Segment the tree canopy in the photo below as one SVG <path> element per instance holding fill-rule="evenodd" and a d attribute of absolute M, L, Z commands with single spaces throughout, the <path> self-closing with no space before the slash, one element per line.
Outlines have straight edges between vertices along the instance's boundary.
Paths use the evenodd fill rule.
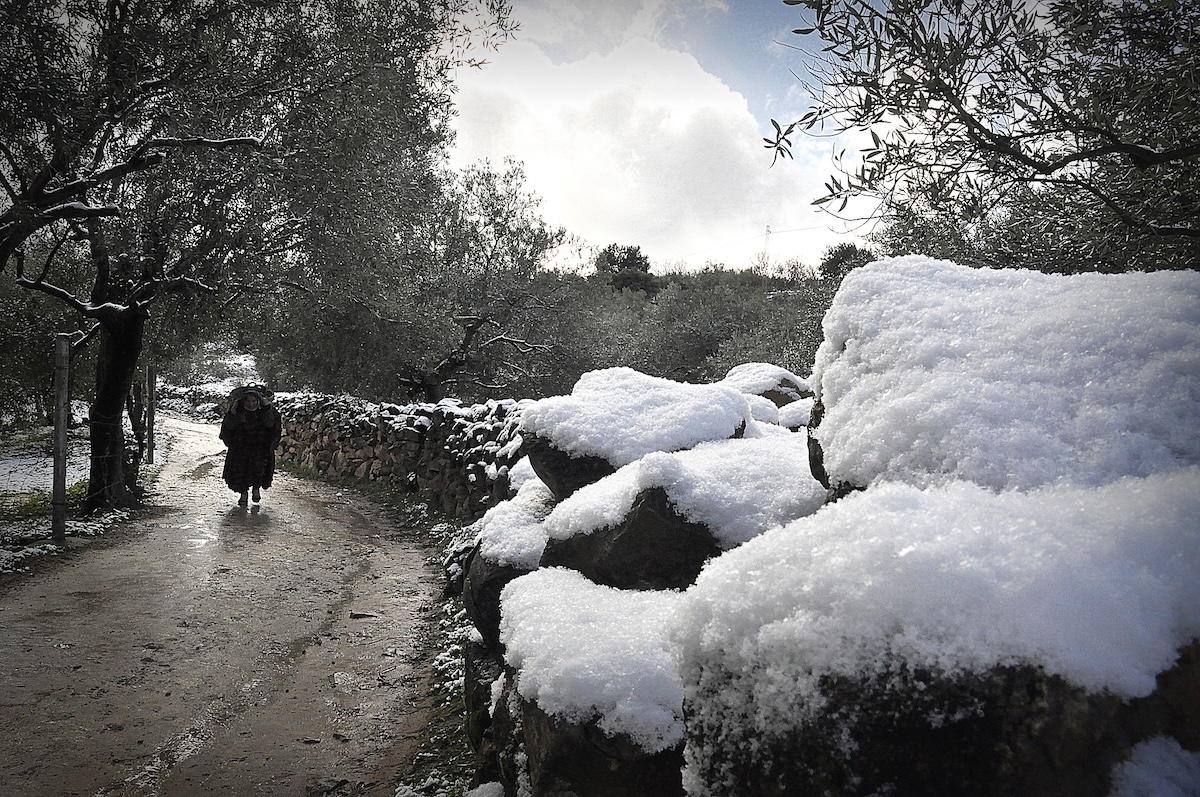
<path fill-rule="evenodd" d="M 382 162 L 419 177 L 446 136 L 450 67 L 465 60 L 469 43 L 507 32 L 507 5 L 501 0 L 374 0 L 350 5 L 336 0 L 147 0 L 74 0 L 63 5 L 0 0 L 0 71 L 5 83 L 0 105 L 0 270 L 10 270 L 17 285 L 62 301 L 98 331 L 97 387 L 91 407 L 92 473 L 87 504 L 94 507 L 125 502 L 121 415 L 139 355 L 150 304 L 172 291 L 223 292 L 227 302 L 276 285 L 283 265 L 315 262 L 300 255 L 316 251 L 332 216 L 378 219 L 364 177 Z M 341 108 L 361 122 L 371 110 L 385 111 L 357 139 L 330 122 Z M 466 13 L 483 10 L 479 29 L 464 23 Z M 405 192 L 419 180 L 397 181 Z"/>
<path fill-rule="evenodd" d="M 499 169 L 484 161 L 457 173 L 445 170 L 430 171 L 421 202 L 403 213 L 393 205 L 379 215 L 400 226 L 390 229 L 365 230 L 297 270 L 305 278 L 271 298 L 259 341 L 246 341 L 278 377 L 324 390 L 352 390 L 364 395 L 397 397 L 407 393 L 435 401 L 452 391 L 468 396 L 505 388 L 524 371 L 523 360 L 543 349 L 537 328 L 542 317 L 555 312 L 555 281 L 542 272 L 546 259 L 564 240 L 564 231 L 546 224 L 537 213 L 538 198 L 527 190 L 522 166 L 509 160 Z M 384 193 L 398 189 L 386 180 L 376 189 Z"/>
<path fill-rule="evenodd" d="M 822 277 L 839 280 L 855 268 L 866 264 L 876 259 L 874 253 L 868 249 L 864 249 L 853 243 L 843 242 L 827 248 L 823 253 L 820 264 L 820 273 Z"/>
<path fill-rule="evenodd" d="M 951 217 L 962 225 L 1017 227 L 1029 222 L 1048 231 L 1065 218 L 1084 219 L 1073 246 L 1062 240 L 1061 257 L 1082 259 L 1081 268 L 1116 268 L 1122 258 L 1133 257 L 1133 267 L 1186 267 L 1195 264 L 1200 233 L 1200 73 L 1200 6 L 1175 0 L 888 0 L 783 0 L 804 10 L 804 26 L 795 30 L 806 42 L 812 108 L 766 142 L 778 156 L 788 156 L 795 130 L 835 134 L 859 131 L 871 140 L 857 155 L 841 153 L 819 203 L 842 210 L 853 196 L 882 199 L 884 212 L 896 210 L 909 221 Z"/>

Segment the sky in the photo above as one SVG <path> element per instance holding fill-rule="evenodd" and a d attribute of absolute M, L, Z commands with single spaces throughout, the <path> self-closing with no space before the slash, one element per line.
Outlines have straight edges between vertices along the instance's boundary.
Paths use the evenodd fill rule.
<path fill-rule="evenodd" d="M 640 246 L 657 272 L 721 263 L 730 268 L 748 268 L 756 257 L 779 261 L 794 257 L 814 267 L 826 248 L 842 241 L 862 241 L 841 222 L 811 205 L 831 172 L 832 138 L 794 137 L 794 159 L 772 164 L 772 153 L 762 145 L 773 118 L 786 125 L 806 110 L 805 94 L 792 70 L 803 71 L 801 53 L 789 48 L 802 42 L 791 31 L 805 22 L 800 11 L 775 0 L 513 0 L 513 15 L 521 29 L 495 53 L 487 53 L 488 66 L 459 71 L 454 166 L 461 168 L 485 159 L 498 167 L 508 156 L 524 163 L 530 189 L 542 199 L 542 216 L 598 248 L 612 243 Z"/>

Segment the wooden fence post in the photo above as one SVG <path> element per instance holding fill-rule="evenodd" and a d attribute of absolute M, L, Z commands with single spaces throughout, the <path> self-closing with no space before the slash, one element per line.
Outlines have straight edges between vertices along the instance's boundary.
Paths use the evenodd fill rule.
<path fill-rule="evenodd" d="M 156 368 L 152 365 L 146 365 L 146 438 L 147 442 L 146 457 L 147 464 L 153 465 L 155 461 L 155 419 L 156 397 Z"/>
<path fill-rule="evenodd" d="M 68 430 L 70 419 L 70 376 L 71 336 L 65 333 L 57 335 L 55 346 L 54 387 L 55 391 L 52 502 L 52 539 L 60 544 L 66 541 L 66 480 L 68 453 Z"/>

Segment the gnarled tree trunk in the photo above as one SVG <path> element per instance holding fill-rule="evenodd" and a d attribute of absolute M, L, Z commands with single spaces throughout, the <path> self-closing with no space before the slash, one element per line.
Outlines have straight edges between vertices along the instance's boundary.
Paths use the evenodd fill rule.
<path fill-rule="evenodd" d="M 127 506 L 135 502 L 125 479 L 125 442 L 123 419 L 128 394 L 133 381 L 143 344 L 146 312 L 140 307 L 114 308 L 101 319 L 101 330 L 96 372 L 96 391 L 89 415 L 91 435 L 91 458 L 88 490 L 84 505 L 86 511 Z"/>

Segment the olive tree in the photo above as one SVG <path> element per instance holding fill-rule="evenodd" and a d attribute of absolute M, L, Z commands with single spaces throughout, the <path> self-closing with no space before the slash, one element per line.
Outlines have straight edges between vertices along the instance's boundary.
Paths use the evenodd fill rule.
<path fill-rule="evenodd" d="M 385 83 L 410 87 L 402 96 L 414 99 L 411 116 L 393 134 L 428 125 L 430 103 L 416 99 L 446 92 L 449 65 L 463 58 L 461 16 L 476 5 L 465 0 L 374 0 L 356 5 L 324 0 L 146 0 L 71 0 L 56 4 L 0 0 L 0 187 L 0 266 L 23 288 L 53 297 L 74 310 L 98 336 L 95 395 L 91 407 L 92 461 L 86 507 L 97 508 L 128 503 L 121 415 L 141 350 L 150 306 L 172 292 L 207 292 L 265 275 L 275 263 L 287 261 L 319 202 L 297 210 L 287 193 L 295 165 L 322 158 L 298 132 L 326 93 L 354 94 L 368 106 L 379 75 L 393 75 Z M 488 0 L 484 26 L 505 25 L 506 7 L 500 0 Z M 91 266 L 76 280 L 61 265 L 85 259 Z"/>
<path fill-rule="evenodd" d="M 423 316 L 439 325 L 443 333 L 420 351 L 413 351 L 400 369 L 400 383 L 430 401 L 451 393 L 467 399 L 503 393 L 529 377 L 526 361 L 550 349 L 541 329 L 543 318 L 554 315 L 563 297 L 563 285 L 554 276 L 543 273 L 550 257 L 567 239 L 566 231 L 544 221 L 539 213 L 540 198 L 527 188 L 523 164 L 509 158 L 498 168 L 485 160 L 447 177 L 442 201 L 430 221 L 426 266 L 417 276 L 419 308 L 435 310 Z"/>
<path fill-rule="evenodd" d="M 397 228 L 383 229 L 377 219 L 359 222 L 376 226 L 377 232 L 336 253 L 323 245 L 320 257 L 304 258 L 293 277 L 298 286 L 274 300 L 265 340 L 250 343 L 271 374 L 325 391 L 349 390 L 372 398 L 393 399 L 402 394 L 434 402 L 449 395 L 470 400 L 504 392 L 527 379 L 532 363 L 550 347 L 543 334 L 546 321 L 556 315 L 566 290 L 563 281 L 543 269 L 549 257 L 566 239 L 566 232 L 543 221 L 538 212 L 539 199 L 526 188 L 523 166 L 508 160 L 499 168 L 485 161 L 458 172 L 443 171 L 421 191 L 422 200 Z M 376 184 L 380 193 L 396 189 L 396 184 Z"/>
<path fill-rule="evenodd" d="M 858 153 L 841 154 L 818 202 L 841 211 L 854 196 L 882 199 L 881 207 L 922 219 L 952 218 L 958 226 L 984 226 L 1035 219 L 1087 218 L 1076 234 L 1111 251 L 1114 242 L 1131 241 L 1138 250 L 1156 253 L 1140 267 L 1186 267 L 1195 263 L 1200 232 L 1200 71 L 1200 5 L 1165 0 L 783 0 L 804 11 L 804 26 L 795 31 L 804 38 L 812 106 L 799 120 L 777 127 L 767 146 L 786 158 L 796 131 L 837 134 L 855 131 L 871 140 Z"/>

